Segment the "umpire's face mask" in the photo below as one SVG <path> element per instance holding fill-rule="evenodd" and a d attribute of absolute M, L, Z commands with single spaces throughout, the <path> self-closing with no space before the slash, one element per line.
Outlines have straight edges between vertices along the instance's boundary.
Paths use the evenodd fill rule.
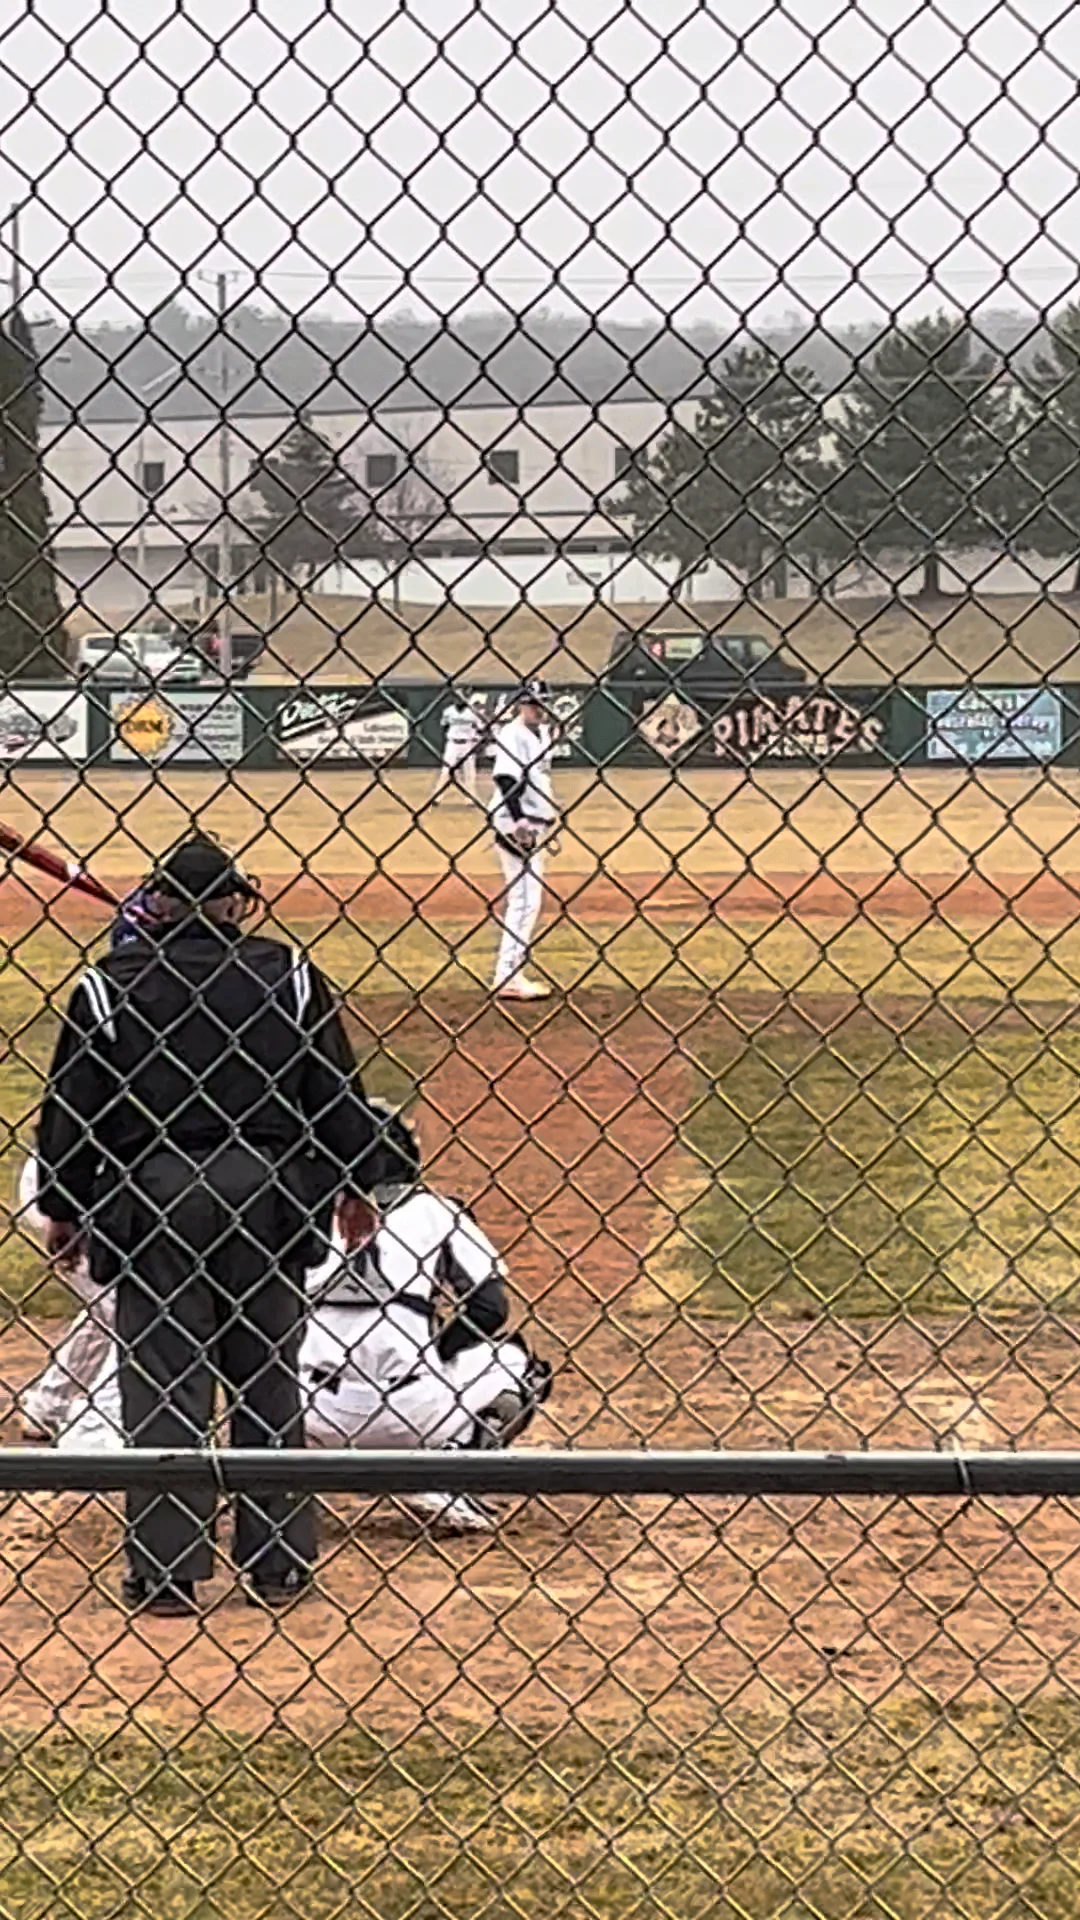
<path fill-rule="evenodd" d="M 216 926 L 239 926 L 259 911 L 265 903 L 256 882 L 252 881 L 253 892 L 235 892 L 202 900 L 183 898 L 171 893 L 154 893 L 150 897 L 155 919 L 163 927 L 175 927 L 188 920 L 202 919 Z"/>

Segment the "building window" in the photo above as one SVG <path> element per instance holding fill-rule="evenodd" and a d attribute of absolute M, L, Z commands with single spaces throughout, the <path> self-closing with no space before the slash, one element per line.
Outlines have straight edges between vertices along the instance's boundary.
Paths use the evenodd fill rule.
<path fill-rule="evenodd" d="M 139 468 L 139 485 L 144 495 L 151 498 L 155 497 L 163 491 L 165 484 L 165 466 L 163 461 L 156 460 L 142 462 Z"/>
<path fill-rule="evenodd" d="M 482 458 L 484 468 L 490 480 L 508 486 L 517 486 L 519 482 L 520 456 L 516 450 L 508 449 L 489 449 L 484 452 Z"/>
<path fill-rule="evenodd" d="M 365 484 L 369 490 L 376 491 L 392 485 L 398 477 L 398 456 L 392 453 L 382 453 L 365 456 Z"/>

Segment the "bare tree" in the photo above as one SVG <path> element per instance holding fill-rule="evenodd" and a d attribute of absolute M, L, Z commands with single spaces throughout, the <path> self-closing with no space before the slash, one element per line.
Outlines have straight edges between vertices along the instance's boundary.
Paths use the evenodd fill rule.
<path fill-rule="evenodd" d="M 390 572 L 392 601 L 395 612 L 400 607 L 402 574 L 430 530 L 446 514 L 446 498 L 435 467 L 422 450 L 405 447 L 403 461 L 395 479 L 373 498 L 372 507 L 380 530 L 380 556 Z"/>

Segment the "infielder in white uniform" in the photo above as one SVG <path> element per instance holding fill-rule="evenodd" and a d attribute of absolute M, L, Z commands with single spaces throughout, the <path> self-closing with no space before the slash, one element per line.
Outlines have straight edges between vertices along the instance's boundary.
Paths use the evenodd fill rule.
<path fill-rule="evenodd" d="M 547 687 L 535 681 L 522 689 L 515 715 L 496 733 L 493 772 L 494 794 L 490 815 L 504 881 L 499 917 L 502 933 L 493 986 L 499 999 L 532 1000 L 550 997 L 551 987 L 528 977 L 525 971 L 530 945 L 542 904 L 545 856 L 554 850 L 558 819 L 552 790 L 551 769 L 553 734 L 547 719 Z"/>
<path fill-rule="evenodd" d="M 473 802 L 479 803 L 477 783 L 477 753 L 486 725 L 484 714 L 472 700 L 464 698 L 459 702 L 454 700 L 443 709 L 441 723 L 444 730 L 443 758 L 431 798 L 431 805 L 438 805 L 447 787 L 453 785 L 457 791 L 466 791 Z"/>
<path fill-rule="evenodd" d="M 530 1353 L 521 1336 L 504 1332 L 508 1313 L 504 1263 L 463 1204 L 424 1189 L 416 1135 L 401 1117 L 371 1101 L 413 1177 L 401 1186 L 376 1195 L 381 1225 L 368 1245 L 348 1255 L 337 1238 L 323 1263 L 307 1275 L 308 1315 L 300 1355 L 301 1394 L 308 1444 L 336 1447 L 438 1449 L 505 1446 L 522 1433 L 551 1389 L 551 1368 Z M 102 1302 L 96 1371 L 88 1381 L 64 1364 L 65 1340 L 39 1389 L 53 1376 L 49 1402 L 57 1447 L 70 1452 L 117 1449 L 124 1445 L 117 1348 L 108 1310 Z M 477 1499 L 436 1493 L 409 1497 L 408 1504 L 425 1519 L 437 1520 L 457 1532 L 492 1531 L 494 1519 Z"/>

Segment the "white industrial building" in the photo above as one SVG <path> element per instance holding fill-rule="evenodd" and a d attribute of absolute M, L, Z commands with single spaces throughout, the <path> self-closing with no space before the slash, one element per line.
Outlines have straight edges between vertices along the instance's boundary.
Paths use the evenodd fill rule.
<path fill-rule="evenodd" d="M 550 598 L 583 598 L 629 559 L 628 530 L 609 509 L 609 497 L 628 454 L 662 432 L 671 414 L 661 402 L 628 401 L 595 408 L 570 405 L 411 411 L 372 417 L 359 412 L 319 414 L 317 428 L 340 448 L 343 462 L 398 521 L 421 557 L 398 587 L 405 598 L 437 598 L 440 584 L 470 583 L 465 598 L 512 597 L 515 578 L 525 584 L 550 571 Z M 231 410 L 224 457 L 218 413 L 200 417 L 106 420 L 58 422 L 44 431 L 43 447 L 58 566 L 71 591 L 103 606 L 131 608 L 152 594 L 187 600 L 206 591 L 207 573 L 216 573 L 223 458 L 231 476 L 233 570 L 241 576 L 257 568 L 257 555 L 244 540 L 244 476 L 255 454 L 281 440 L 297 419 L 294 410 L 250 415 Z M 380 569 L 332 568 L 327 588 L 347 592 L 379 581 Z M 656 572 L 635 562 L 646 597 L 654 597 L 660 583 Z M 693 402 L 678 408 L 692 419 Z"/>
<path fill-rule="evenodd" d="M 656 441 L 676 418 L 690 425 L 713 377 L 709 356 L 696 342 L 663 334 L 646 351 L 633 342 L 600 341 L 587 329 L 576 346 L 525 339 L 514 329 L 482 350 L 474 338 L 440 334 L 405 355 L 374 330 L 353 342 L 344 357 L 325 358 L 316 329 L 306 336 L 288 329 L 274 351 L 230 341 L 231 367 L 223 370 L 214 338 L 183 362 L 144 334 L 132 354 L 104 363 L 90 336 L 47 349 L 43 363 L 46 403 L 42 440 L 58 567 L 69 596 L 103 612 L 136 615 L 142 607 L 216 599 L 222 498 L 230 497 L 230 578 L 255 588 L 268 584 L 258 551 L 242 529 L 251 501 L 243 482 L 255 455 L 281 441 L 305 409 L 367 493 L 407 538 L 413 557 L 392 585 L 401 599 L 437 604 L 450 594 L 463 605 L 585 605 L 594 600 L 655 601 L 666 595 L 674 571 L 638 558 L 611 496 L 631 455 Z M 952 557 L 942 582 L 954 592 L 975 579 L 985 591 L 1023 591 L 1050 568 L 985 553 Z M 361 594 L 392 589 L 381 566 L 332 565 L 317 584 L 324 591 Z M 693 582 L 699 598 L 727 598 L 739 588 L 721 569 L 710 569 Z M 863 568 L 841 583 L 850 592 L 889 592 L 899 584 Z M 835 390 L 823 403 L 827 416 L 842 404 Z"/>

